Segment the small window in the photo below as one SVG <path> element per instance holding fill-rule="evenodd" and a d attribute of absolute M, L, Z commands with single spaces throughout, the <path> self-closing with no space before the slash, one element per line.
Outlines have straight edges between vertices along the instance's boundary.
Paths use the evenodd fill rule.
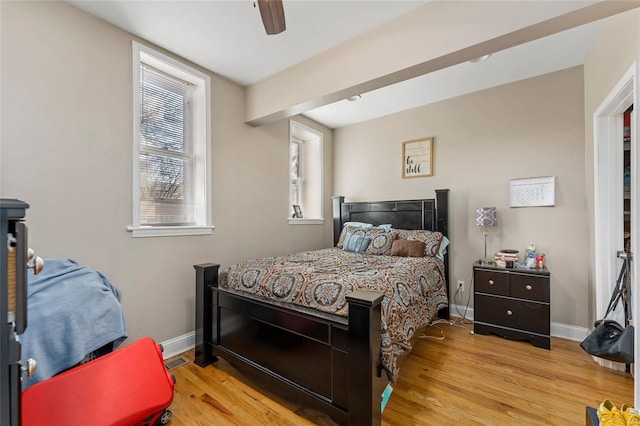
<path fill-rule="evenodd" d="M 289 224 L 308 224 L 323 223 L 322 182 L 322 171 L 323 167 L 322 156 L 322 133 L 294 121 L 290 121 L 290 135 L 289 166 L 290 170 L 289 191 Z"/>
<path fill-rule="evenodd" d="M 291 172 L 291 188 L 290 186 L 291 202 L 293 206 L 300 206 L 302 197 L 301 196 L 303 180 L 300 168 L 300 145 L 304 142 L 294 138 L 291 142 L 290 168 Z M 293 214 L 296 214 L 295 209 Z"/>
<path fill-rule="evenodd" d="M 210 137 L 209 112 L 210 78 L 201 72 L 133 41 L 133 162 L 134 223 L 129 228 L 135 236 L 158 236 L 211 234 L 209 144 Z"/>

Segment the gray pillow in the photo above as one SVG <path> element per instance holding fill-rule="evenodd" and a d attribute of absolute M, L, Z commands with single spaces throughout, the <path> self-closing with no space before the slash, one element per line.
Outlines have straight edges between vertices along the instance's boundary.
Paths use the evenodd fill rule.
<path fill-rule="evenodd" d="M 363 254 L 369 245 L 370 241 L 371 241 L 370 237 L 356 234 L 354 233 L 348 233 L 344 241 L 343 250 L 349 252 L 353 252 Z"/>

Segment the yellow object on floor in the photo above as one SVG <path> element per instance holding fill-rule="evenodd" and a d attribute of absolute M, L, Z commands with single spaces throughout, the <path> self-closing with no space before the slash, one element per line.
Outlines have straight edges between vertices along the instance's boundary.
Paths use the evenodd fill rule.
<path fill-rule="evenodd" d="M 625 426 L 640 426 L 640 412 L 627 404 L 623 404 L 620 411 L 621 411 L 625 421 Z"/>
<path fill-rule="evenodd" d="M 625 419 L 621 411 L 616 407 L 613 404 L 610 400 L 607 399 L 602 402 L 598 408 L 597 413 L 601 426 L 627 426 Z"/>

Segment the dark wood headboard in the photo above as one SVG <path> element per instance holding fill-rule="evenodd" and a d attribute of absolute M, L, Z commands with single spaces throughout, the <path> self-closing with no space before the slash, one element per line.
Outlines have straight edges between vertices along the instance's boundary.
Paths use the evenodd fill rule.
<path fill-rule="evenodd" d="M 436 190 L 436 199 L 406 200 L 363 202 L 356 202 L 344 203 L 344 196 L 333 196 L 333 241 L 335 247 L 340 236 L 344 223 L 352 221 L 370 223 L 376 225 L 391 224 L 393 228 L 404 229 L 417 229 L 438 231 L 449 238 L 449 189 Z M 447 283 L 447 293 L 449 297 L 449 256 L 445 255 L 444 260 L 445 276 Z"/>

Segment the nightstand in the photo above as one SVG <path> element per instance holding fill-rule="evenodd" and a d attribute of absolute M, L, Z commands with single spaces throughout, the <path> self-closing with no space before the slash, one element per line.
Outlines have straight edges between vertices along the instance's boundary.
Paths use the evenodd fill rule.
<path fill-rule="evenodd" d="M 481 265 L 477 262 L 473 264 L 474 280 L 474 334 L 495 334 L 512 340 L 526 340 L 538 347 L 550 349 L 550 273 L 546 267 L 541 269 L 503 268 Z"/>

